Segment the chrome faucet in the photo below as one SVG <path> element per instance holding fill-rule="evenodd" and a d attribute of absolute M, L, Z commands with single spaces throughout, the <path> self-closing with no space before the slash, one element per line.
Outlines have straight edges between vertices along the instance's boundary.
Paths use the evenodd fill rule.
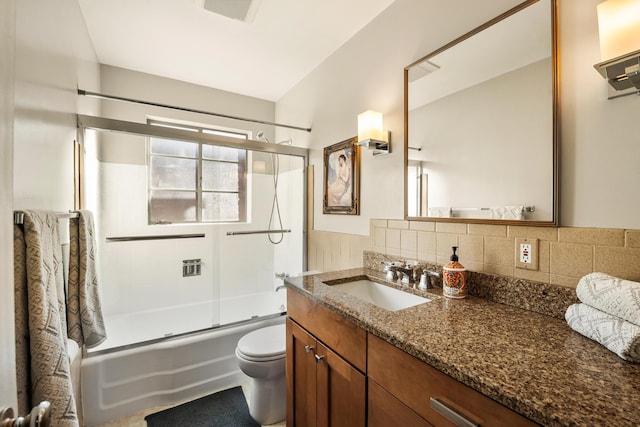
<path fill-rule="evenodd" d="M 402 262 L 381 262 L 385 265 L 386 279 L 393 282 L 400 278 L 402 284 L 406 286 L 410 285 L 415 283 L 415 278 L 416 270 L 415 266 L 409 263 L 405 264 Z"/>
<path fill-rule="evenodd" d="M 424 290 L 434 288 L 434 284 L 433 282 L 434 278 L 440 278 L 440 274 L 436 271 L 429 270 L 423 269 L 419 284 L 418 289 Z"/>
<path fill-rule="evenodd" d="M 286 284 L 285 286 L 284 284 L 279 286 L 274 290 L 277 292 L 281 289 L 286 289 Z"/>

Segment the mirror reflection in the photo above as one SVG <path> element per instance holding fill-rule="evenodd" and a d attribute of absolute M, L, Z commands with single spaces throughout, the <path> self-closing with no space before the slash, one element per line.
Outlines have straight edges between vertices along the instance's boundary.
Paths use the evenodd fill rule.
<path fill-rule="evenodd" d="M 555 219 L 555 137 L 555 84 L 552 13 L 552 0 L 541 0 L 526 7 L 489 26 L 459 42 L 455 41 L 407 68 L 405 74 L 408 128 L 406 149 L 407 167 L 407 217 L 467 218 L 487 220 L 515 220 L 553 223 Z"/>

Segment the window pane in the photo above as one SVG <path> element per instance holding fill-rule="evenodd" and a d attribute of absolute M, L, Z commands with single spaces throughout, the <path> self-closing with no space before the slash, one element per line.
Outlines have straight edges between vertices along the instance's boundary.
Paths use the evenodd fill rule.
<path fill-rule="evenodd" d="M 238 191 L 239 180 L 238 173 L 238 169 L 239 167 L 237 163 L 230 163 L 207 161 L 203 160 L 202 164 L 203 168 L 202 175 L 202 184 L 203 190 L 228 191 Z"/>
<path fill-rule="evenodd" d="M 196 175 L 197 161 L 195 160 L 155 156 L 151 156 L 151 188 L 177 189 L 196 190 Z"/>
<path fill-rule="evenodd" d="M 151 192 L 150 209 L 150 220 L 152 223 L 165 222 L 175 222 L 196 221 L 197 197 L 195 192 L 188 192 L 166 191 L 157 190 Z"/>
<path fill-rule="evenodd" d="M 223 147 L 205 144 L 203 144 L 203 158 L 208 159 L 214 160 L 233 161 L 239 161 L 239 152 L 245 150 L 234 149 L 236 148 Z"/>
<path fill-rule="evenodd" d="M 239 198 L 238 194 L 220 193 L 203 193 L 203 221 L 239 221 Z"/>
<path fill-rule="evenodd" d="M 151 138 L 151 153 L 156 154 L 162 154 L 196 158 L 198 153 L 198 144 L 196 143 L 173 140 L 158 138 Z"/>

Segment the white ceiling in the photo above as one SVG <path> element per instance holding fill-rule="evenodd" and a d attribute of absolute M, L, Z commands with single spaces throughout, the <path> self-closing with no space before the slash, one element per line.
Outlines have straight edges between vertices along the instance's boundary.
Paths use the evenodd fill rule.
<path fill-rule="evenodd" d="M 290 89 L 395 0 L 255 0 L 249 18 L 245 21 L 232 19 L 205 9 L 203 0 L 79 0 L 90 36 L 100 63 L 171 78 L 276 102 Z M 219 0 L 231 3 L 238 0 Z"/>

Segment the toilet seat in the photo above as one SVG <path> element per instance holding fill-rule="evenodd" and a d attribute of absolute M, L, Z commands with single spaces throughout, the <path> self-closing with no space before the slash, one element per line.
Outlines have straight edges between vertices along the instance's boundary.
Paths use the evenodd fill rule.
<path fill-rule="evenodd" d="M 236 350 L 236 354 L 243 359 L 250 361 L 271 361 L 285 358 L 286 350 L 286 326 L 284 324 L 262 328 L 251 332 L 241 338 L 238 342 Z"/>

